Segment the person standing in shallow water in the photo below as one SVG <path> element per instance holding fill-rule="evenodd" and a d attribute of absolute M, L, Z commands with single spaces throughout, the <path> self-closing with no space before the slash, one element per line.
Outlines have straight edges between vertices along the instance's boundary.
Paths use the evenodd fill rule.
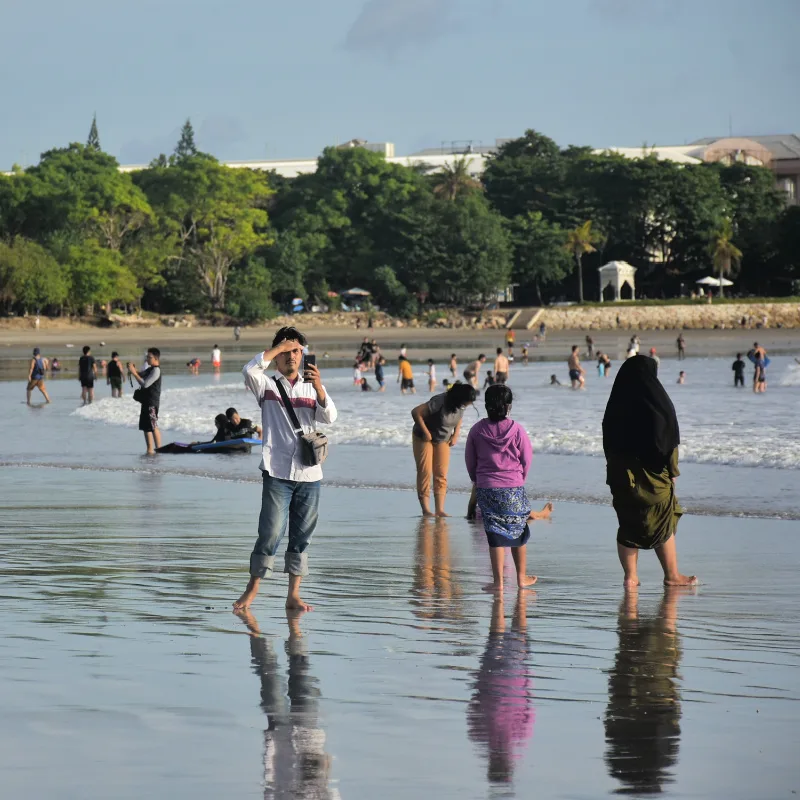
<path fill-rule="evenodd" d="M 607 463 L 607 478 L 619 524 L 617 539 L 618 554 L 624 573 L 624 585 L 628 590 L 639 585 L 637 566 L 639 549 L 654 549 L 663 569 L 665 585 L 694 585 L 698 579 L 679 573 L 675 535 L 679 519 L 683 512 L 678 503 L 674 483 L 679 474 L 678 464 L 679 426 L 673 405 L 666 391 L 657 378 L 654 360 L 644 356 L 634 356 L 624 362 L 618 373 L 607 404 L 603 421 L 603 445 Z"/>
<path fill-rule="evenodd" d="M 256 355 L 243 369 L 246 387 L 254 394 L 262 411 L 262 500 L 258 526 L 258 537 L 250 558 L 250 579 L 244 592 L 234 604 L 234 610 L 240 611 L 249 607 L 255 599 L 262 579 L 272 574 L 277 549 L 288 527 L 288 544 L 284 559 L 284 572 L 289 574 L 286 609 L 308 611 L 313 608 L 299 597 L 302 578 L 308 574 L 308 547 L 317 524 L 322 472 L 321 465 L 304 465 L 302 445 L 282 401 L 280 386 L 285 393 L 305 434 L 315 431 L 318 423 L 331 424 L 337 419 L 337 410 L 321 381 L 321 375 L 316 365 L 307 364 L 300 374 L 306 337 L 293 327 L 284 327 L 277 332 L 270 348 Z M 277 369 L 271 376 L 267 373 L 273 360 Z"/>
<path fill-rule="evenodd" d="M 26 388 L 27 405 L 31 405 L 32 392 L 34 388 L 38 388 L 44 397 L 47 404 L 51 403 L 50 399 L 45 387 L 44 377 L 48 368 L 48 360 L 40 355 L 40 348 L 36 347 L 33 351 L 33 355 L 30 362 L 28 380 Z"/>
<path fill-rule="evenodd" d="M 445 504 L 450 456 L 450 449 L 457 444 L 465 408 L 473 403 L 477 396 L 476 390 L 468 384 L 456 383 L 448 391 L 434 396 L 427 402 L 414 408 L 411 413 L 414 422 L 412 444 L 417 473 L 417 492 L 423 516 L 433 516 L 430 507 L 430 492 L 432 481 L 435 506 L 435 516 L 446 517 Z"/>
<path fill-rule="evenodd" d="M 538 578 L 526 574 L 526 544 L 530 536 L 528 520 L 549 518 L 553 507 L 549 503 L 539 512 L 532 512 L 524 487 L 532 460 L 532 447 L 526 431 L 516 422 L 508 418 L 513 403 L 513 394 L 506 385 L 493 385 L 485 392 L 485 406 L 488 418 L 477 423 L 471 428 L 468 438 L 465 457 L 468 474 L 476 489 L 477 505 L 481 512 L 490 552 L 493 582 L 483 588 L 487 591 L 503 591 L 503 581 L 505 548 L 511 548 L 517 575 L 517 583 L 520 590 L 535 584 Z"/>

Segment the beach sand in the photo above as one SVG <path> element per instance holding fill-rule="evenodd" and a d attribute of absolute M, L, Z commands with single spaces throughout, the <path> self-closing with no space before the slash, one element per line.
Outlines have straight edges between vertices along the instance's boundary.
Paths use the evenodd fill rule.
<path fill-rule="evenodd" d="M 509 587 L 502 608 L 479 589 L 491 573 L 483 531 L 461 519 L 422 523 L 412 492 L 325 488 L 304 594 L 316 610 L 288 622 L 282 608 L 285 575 L 266 583 L 247 622 L 231 614 L 230 606 L 244 585 L 260 495 L 254 484 L 155 473 L 83 472 L 68 469 L 5 467 L 0 502 L 0 604 L 5 630 L 0 646 L 0 769 L 3 797 L 109 798 L 464 798 L 507 797 L 594 798 L 619 793 L 687 798 L 784 798 L 800 790 L 800 657 L 797 522 L 685 516 L 678 535 L 681 567 L 701 577 L 697 590 L 665 595 L 654 554 L 642 554 L 641 591 L 626 602 L 614 546 L 615 522 L 611 508 L 560 504 L 552 522 L 534 525 L 528 562 L 540 581 L 522 604 Z"/>

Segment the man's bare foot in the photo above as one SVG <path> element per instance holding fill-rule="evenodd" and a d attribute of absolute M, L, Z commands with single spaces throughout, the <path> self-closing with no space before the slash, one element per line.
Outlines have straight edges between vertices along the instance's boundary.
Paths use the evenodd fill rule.
<path fill-rule="evenodd" d="M 422 512 L 422 517 L 427 518 L 432 518 L 436 515 L 433 512 L 428 509 L 423 509 Z"/>
<path fill-rule="evenodd" d="M 531 586 L 537 582 L 538 578 L 537 576 L 522 576 L 518 578 L 518 588 L 525 588 Z"/>
<path fill-rule="evenodd" d="M 637 588 L 641 585 L 638 576 L 632 576 L 630 577 L 626 577 L 623 582 L 624 589 L 632 589 Z"/>
<path fill-rule="evenodd" d="M 252 587 L 248 586 L 248 587 L 238 600 L 234 602 L 233 606 L 234 612 L 239 612 L 246 611 L 250 607 L 256 596 L 258 591 L 258 587 Z"/>
<path fill-rule="evenodd" d="M 290 596 L 287 597 L 285 606 L 286 610 L 291 611 L 305 612 L 313 610 L 314 607 L 304 601 L 298 596 Z"/>
<path fill-rule="evenodd" d="M 450 515 L 443 511 L 439 511 L 434 514 L 438 518 L 446 518 L 450 516 Z"/>
<path fill-rule="evenodd" d="M 664 582 L 664 586 L 692 586 L 697 585 L 698 581 L 696 576 L 688 576 L 680 574 L 669 578 L 665 577 Z"/>
<path fill-rule="evenodd" d="M 482 591 L 490 593 L 495 592 L 503 592 L 503 584 L 501 583 L 497 584 L 493 582 L 488 584 L 487 584 L 482 587 Z"/>

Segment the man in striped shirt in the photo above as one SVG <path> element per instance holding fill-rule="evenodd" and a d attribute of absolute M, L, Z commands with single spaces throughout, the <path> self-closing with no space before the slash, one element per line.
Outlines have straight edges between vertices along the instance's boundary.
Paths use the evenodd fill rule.
<path fill-rule="evenodd" d="M 263 433 L 261 468 L 263 478 L 262 501 L 257 540 L 250 559 L 250 580 L 244 593 L 234 604 L 234 611 L 247 609 L 256 597 L 261 579 L 272 574 L 277 549 L 288 525 L 289 536 L 283 571 L 290 575 L 286 609 L 308 611 L 312 608 L 301 599 L 299 592 L 302 579 L 308 572 L 306 551 L 317 524 L 322 471 L 321 465 L 309 466 L 303 465 L 301 443 L 282 401 L 278 386 L 280 382 L 305 433 L 315 431 L 317 423 L 330 424 L 338 418 L 335 405 L 322 384 L 319 371 L 315 365 L 306 365 L 301 374 L 306 337 L 293 327 L 284 327 L 276 333 L 271 348 L 255 356 L 243 369 L 246 387 L 253 393 L 261 407 Z M 269 365 L 274 359 L 276 372 L 268 374 Z"/>

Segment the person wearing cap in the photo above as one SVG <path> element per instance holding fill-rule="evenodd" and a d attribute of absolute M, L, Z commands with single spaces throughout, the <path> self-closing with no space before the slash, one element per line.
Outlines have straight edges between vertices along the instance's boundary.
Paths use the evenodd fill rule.
<path fill-rule="evenodd" d="M 45 387 L 44 378 L 46 371 L 49 367 L 48 360 L 40 355 L 40 348 L 37 347 L 33 349 L 33 355 L 30 363 L 27 387 L 27 405 L 31 405 L 32 392 L 34 388 L 38 388 L 44 397 L 47 404 L 51 403 L 50 399 Z"/>
<path fill-rule="evenodd" d="M 658 373 L 658 369 L 660 365 L 660 359 L 656 353 L 656 348 L 651 346 L 649 353 L 649 357 L 655 362 L 656 370 L 656 374 Z"/>

